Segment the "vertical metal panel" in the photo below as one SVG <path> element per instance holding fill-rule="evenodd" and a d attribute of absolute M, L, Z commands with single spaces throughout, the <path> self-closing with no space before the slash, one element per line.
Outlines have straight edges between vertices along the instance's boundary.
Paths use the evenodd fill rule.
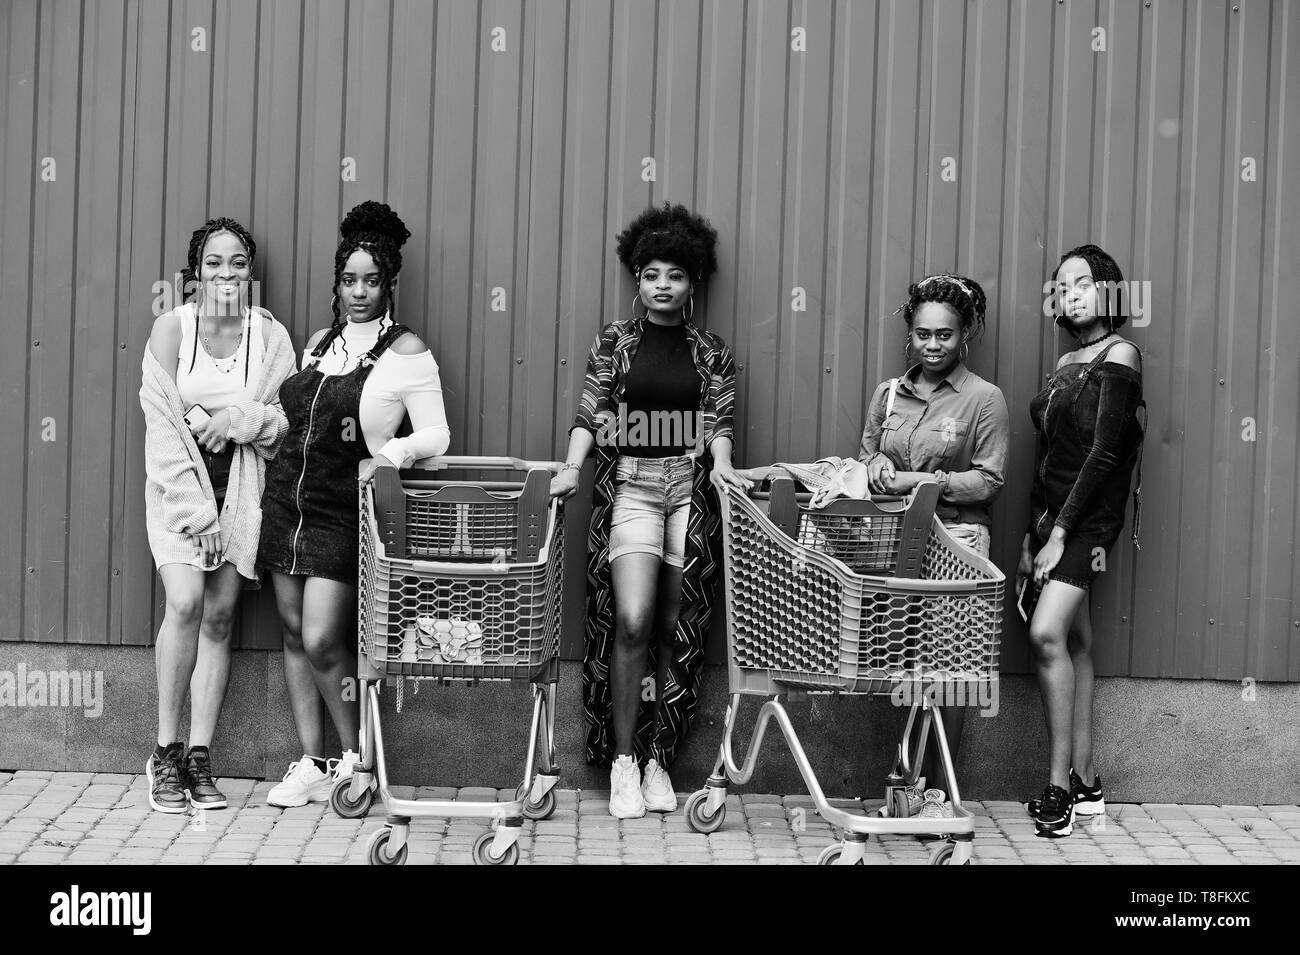
<path fill-rule="evenodd" d="M 27 557 L 24 528 L 28 519 L 27 479 L 29 450 L 41 433 L 33 424 L 39 420 L 31 408 L 29 361 L 36 303 L 32 286 L 34 216 L 44 155 L 37 151 L 35 129 L 41 92 L 38 87 L 38 62 L 39 8 L 34 4 L 0 7 L 0 65 L 6 84 L 0 110 L 4 133 L 0 149 L 0 196 L 3 202 L 4 224 L 0 229 L 0 286 L 10 291 L 9 303 L 3 307 L 3 329 L 12 346 L 0 350 L 0 428 L 11 453 L 0 456 L 0 484 L 12 505 L 0 510 L 0 538 L 9 544 L 0 550 L 0 606 L 6 619 L 18 623 L 0 627 L 0 640 L 17 640 L 34 636 L 26 625 Z"/>
<path fill-rule="evenodd" d="M 0 351 L 1 424 L 15 454 L 0 459 L 0 479 L 17 504 L 0 515 L 0 535 L 14 543 L 0 563 L 0 609 L 19 624 L 0 639 L 148 643 L 162 615 L 144 530 L 139 363 L 160 298 L 153 285 L 180 272 L 190 231 L 211 214 L 234 215 L 255 231 L 262 299 L 301 343 L 330 322 L 332 261 L 341 213 L 364 198 L 389 200 L 409 224 L 398 316 L 426 339 L 440 363 L 455 452 L 562 454 L 592 337 L 603 323 L 628 314 L 634 288 L 613 255 L 614 235 L 646 202 L 683 201 L 709 215 L 720 234 L 720 273 L 696 303 L 699 319 L 729 340 L 741 366 L 736 454 L 747 464 L 854 453 L 871 389 L 902 370 L 902 328 L 892 311 L 917 276 L 950 268 L 975 276 L 989 293 L 989 329 L 971 348 L 971 368 L 1001 386 L 1011 409 L 1012 457 L 1005 493 L 994 511 L 994 558 L 1013 571 L 1025 523 L 1034 437 L 1025 408 L 1067 343 L 1043 315 L 1043 285 L 1063 248 L 1096 240 L 1152 292 L 1130 334 L 1143 347 L 1149 407 L 1142 552 L 1120 542 L 1094 593 L 1097 671 L 1140 676 L 1300 679 L 1300 578 L 1296 563 L 1300 329 L 1296 320 L 1299 200 L 1288 184 L 1300 170 L 1300 30 L 1287 0 L 1121 2 L 758 0 L 556 0 L 255 2 L 21 0 L 1 7 L 4 129 L 0 277 L 9 347 Z M 269 592 L 244 603 L 242 645 L 277 646 L 278 624 Z M 582 533 L 576 533 L 565 649 L 580 648 Z M 1022 625 L 1010 619 L 1003 663 L 1008 672 L 1029 667 Z M 40 181 L 42 157 L 56 157 L 58 180 Z M 1241 179 L 1242 158 L 1255 159 L 1256 181 Z M 55 421 L 57 441 L 41 440 L 45 420 Z"/>

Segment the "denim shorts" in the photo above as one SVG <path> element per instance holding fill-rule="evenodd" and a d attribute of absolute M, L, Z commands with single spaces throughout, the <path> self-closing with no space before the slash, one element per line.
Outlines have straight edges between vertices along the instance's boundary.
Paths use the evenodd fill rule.
<path fill-rule="evenodd" d="M 954 522 L 945 524 L 945 528 L 956 541 L 986 559 L 990 556 L 991 536 L 990 528 L 986 525 L 975 523 L 968 523 Z"/>
<path fill-rule="evenodd" d="M 615 485 L 609 544 L 610 561 L 631 553 L 649 554 L 676 568 L 684 568 L 686 535 L 693 482 L 694 460 L 688 455 L 658 458 L 618 457 L 615 468 Z"/>

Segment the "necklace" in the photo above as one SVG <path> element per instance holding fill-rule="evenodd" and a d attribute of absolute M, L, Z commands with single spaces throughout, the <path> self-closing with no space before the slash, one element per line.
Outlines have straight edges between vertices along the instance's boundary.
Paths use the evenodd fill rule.
<path fill-rule="evenodd" d="M 1086 342 L 1080 339 L 1080 344 L 1081 348 L 1089 347 L 1098 343 L 1117 334 L 1116 330 L 1112 329 L 1105 334 Z"/>
<path fill-rule="evenodd" d="M 209 336 L 200 335 L 204 350 L 209 356 L 218 372 L 225 374 L 229 374 L 239 362 L 239 349 L 244 340 L 250 317 L 250 313 L 246 311 L 241 323 L 240 329 L 235 341 L 231 355 L 224 357 L 214 356 L 211 351 Z M 196 311 L 196 327 L 198 324 L 199 315 Z M 247 378 L 247 368 L 244 376 Z"/>

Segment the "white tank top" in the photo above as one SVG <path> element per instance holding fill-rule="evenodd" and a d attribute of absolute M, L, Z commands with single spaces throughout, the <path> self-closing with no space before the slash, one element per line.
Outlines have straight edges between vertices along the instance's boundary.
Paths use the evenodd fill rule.
<path fill-rule="evenodd" d="M 176 382 L 184 405 L 187 409 L 195 404 L 201 405 L 211 414 L 236 403 L 251 398 L 260 376 L 264 353 L 262 315 L 249 312 L 245 314 L 243 337 L 234 353 L 226 358 L 215 358 L 209 353 L 196 333 L 197 304 L 187 303 L 176 310 L 181 326 L 181 335 Z"/>

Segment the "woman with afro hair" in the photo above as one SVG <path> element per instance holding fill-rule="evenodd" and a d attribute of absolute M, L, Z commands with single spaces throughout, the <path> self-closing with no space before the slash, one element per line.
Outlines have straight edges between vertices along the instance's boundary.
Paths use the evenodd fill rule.
<path fill-rule="evenodd" d="M 1092 747 L 1093 670 L 1089 588 L 1122 530 L 1133 469 L 1138 469 L 1132 542 L 1137 546 L 1140 521 L 1140 457 L 1144 434 L 1137 410 L 1143 408 L 1140 351 L 1117 333 L 1127 320 L 1123 277 L 1115 260 L 1097 245 L 1085 244 L 1063 254 L 1050 286 L 1055 320 L 1079 346 L 1063 355 L 1046 384 L 1029 405 L 1037 436 L 1036 465 L 1032 489 L 1030 523 L 1023 540 L 1017 584 L 1037 591 L 1029 633 L 1048 725 L 1051 776 L 1041 798 L 1028 801 L 1038 836 L 1057 838 L 1071 834 L 1075 815 L 1101 815 L 1105 809 L 1100 777 L 1095 772 Z"/>
<path fill-rule="evenodd" d="M 309 338 L 299 372 L 286 380 L 279 393 L 289 424 L 285 441 L 268 474 L 260 550 L 261 563 L 271 571 L 283 631 L 286 684 L 303 755 L 268 794 L 269 804 L 289 807 L 327 799 L 333 783 L 351 775 L 358 758 L 350 744 L 359 738 L 359 708 L 341 690 L 355 675 L 355 658 L 348 641 L 355 625 L 359 533 L 356 506 L 359 462 L 373 459 L 359 480 L 369 480 L 377 467 L 403 468 L 415 460 L 444 453 L 451 442 L 437 364 L 424 342 L 394 319 L 394 295 L 402 261 L 400 249 L 410 235 L 401 219 L 385 204 L 367 200 L 351 210 L 342 222 L 334 264 L 333 322 Z M 325 760 L 321 699 L 346 750 L 339 759 Z M 394 436 L 408 412 L 414 433 L 402 439 Z"/>
<path fill-rule="evenodd" d="M 631 317 L 606 325 L 594 341 L 564 466 L 552 482 L 551 494 L 567 499 L 576 491 L 583 462 L 595 449 L 596 461 L 592 517 L 588 541 L 588 589 L 583 677 L 584 712 L 589 725 L 587 756 L 589 764 L 611 767 L 610 813 L 617 818 L 638 818 L 648 810 L 671 813 L 678 804 L 668 771 L 692 720 L 702 673 L 703 652 L 721 565 L 721 526 L 718 495 L 728 486 L 747 488 L 752 484 L 732 467 L 735 363 L 723 339 L 693 325 L 694 294 L 716 270 L 716 233 L 707 220 L 678 204 L 644 210 L 618 237 L 616 254 L 638 283 Z M 653 694 L 641 692 L 648 666 L 656 674 Z"/>
<path fill-rule="evenodd" d="M 288 426 L 278 398 L 279 386 L 294 369 L 294 349 L 287 330 L 266 311 L 248 303 L 256 245 L 250 233 L 235 220 L 223 217 L 210 220 L 192 234 L 185 273 L 186 291 L 194 289 L 194 299 L 156 318 L 145 353 L 140 398 L 145 417 L 146 519 L 150 546 L 165 590 L 165 614 L 157 636 L 158 722 L 157 747 L 145 766 L 151 807 L 165 814 L 226 807 L 226 799 L 214 783 L 209 748 L 228 685 L 233 617 L 245 582 L 256 586 L 261 499 L 267 466 Z M 178 737 L 187 690 L 190 698 L 189 749 Z"/>
<path fill-rule="evenodd" d="M 869 490 L 883 494 L 908 494 L 922 481 L 936 481 L 941 491 L 936 513 L 952 537 L 987 561 L 990 553 L 990 507 L 1003 486 L 1009 442 L 1009 415 L 1001 389 L 971 371 L 966 364 L 971 338 L 981 336 L 985 325 L 986 296 L 978 281 L 961 275 L 943 273 L 926 277 L 910 286 L 907 300 L 896 310 L 907 326 L 903 352 L 910 366 L 902 376 L 884 381 L 875 390 L 869 404 L 858 459 L 867 465 Z M 908 792 L 912 811 L 919 815 L 949 817 L 954 813 L 943 789 L 918 787 Z M 943 721 L 951 760 L 955 764 L 964 718 L 962 707 L 951 707 Z M 932 784 L 945 778 L 946 770 L 937 746 L 927 746 L 922 771 Z M 919 720 L 910 745 L 915 749 L 921 742 Z"/>

